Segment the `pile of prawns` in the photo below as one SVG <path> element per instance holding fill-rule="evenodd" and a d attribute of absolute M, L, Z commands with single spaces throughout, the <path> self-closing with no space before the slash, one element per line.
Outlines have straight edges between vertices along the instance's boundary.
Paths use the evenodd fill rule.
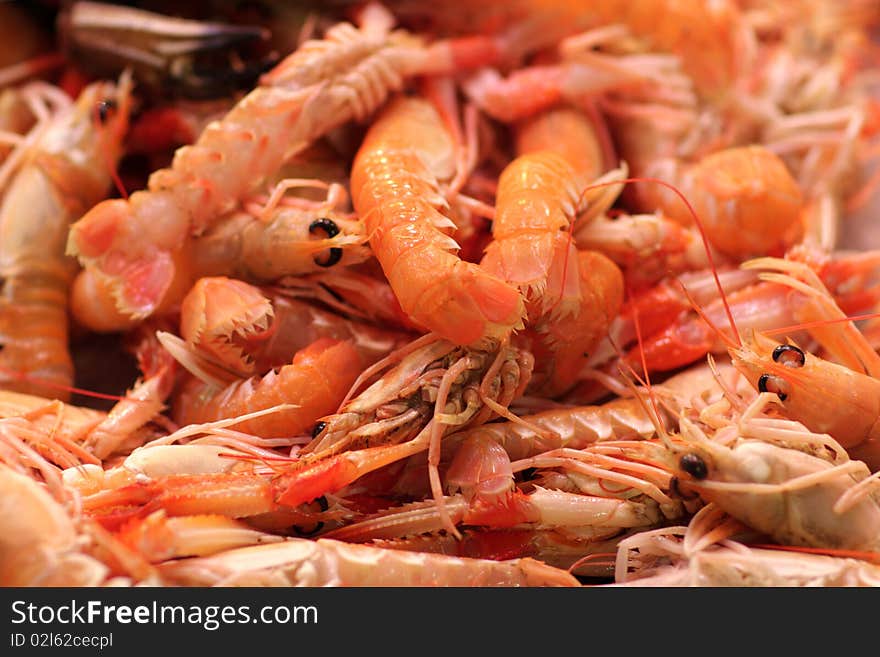
<path fill-rule="evenodd" d="M 348 15 L 308 20 L 299 43 L 259 77 L 252 89 L 198 111 L 180 106 L 138 113 L 137 76 L 83 81 L 75 96 L 32 73 L 64 63 L 46 57 L 0 69 L 0 385 L 0 584 L 24 586 L 168 585 L 578 586 L 586 582 L 619 585 L 880 585 L 880 347 L 878 252 L 838 248 L 847 222 L 874 195 L 879 110 L 874 96 L 880 12 L 872 2 L 576 2 L 483 2 L 458 15 L 405 2 L 351 4 Z M 127 336 L 142 375 L 108 412 L 69 404 L 74 381 L 70 329 Z M 186 143 L 129 196 L 117 168 L 137 141 L 156 150 L 170 115 Z M 216 38 L 233 27 L 148 15 L 163 37 Z M 72 29 L 87 30 L 95 17 L 143 11 L 77 2 L 71 8 Z"/>

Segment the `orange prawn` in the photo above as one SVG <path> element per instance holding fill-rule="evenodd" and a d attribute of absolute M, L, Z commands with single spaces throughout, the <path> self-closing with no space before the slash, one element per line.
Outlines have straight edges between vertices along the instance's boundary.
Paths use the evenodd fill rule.
<path fill-rule="evenodd" d="M 387 106 L 368 131 L 353 164 L 351 178 L 352 197 L 355 209 L 366 225 L 370 244 L 404 312 L 417 323 L 458 344 L 470 344 L 484 338 L 503 338 L 520 325 L 524 314 L 523 299 L 515 288 L 478 265 L 463 261 L 455 254 L 459 246 L 447 233 L 455 226 L 442 211 L 446 204 L 440 192 L 439 180 L 449 180 L 453 177 L 454 152 L 452 140 L 439 114 L 427 100 L 414 98 L 398 98 Z"/>
<path fill-rule="evenodd" d="M 618 267 L 600 252 L 577 252 L 571 233 L 579 220 L 583 221 L 590 199 L 601 203 L 608 190 L 589 196 L 581 194 L 590 174 L 605 169 L 599 139 L 586 115 L 568 110 L 552 110 L 519 126 L 518 147 L 537 150 L 520 155 L 507 166 L 500 176 L 496 201 L 496 214 L 492 226 L 493 240 L 486 249 L 481 266 L 518 287 L 526 300 L 528 317 L 527 327 L 538 337 L 534 348 L 537 362 L 553 364 L 541 368 L 542 377 L 533 382 L 551 394 L 563 391 L 573 384 L 584 360 L 583 353 L 591 351 L 607 331 L 611 321 L 619 312 L 623 297 L 623 277 Z M 576 125 L 578 130 L 568 132 L 564 143 L 553 128 L 560 125 Z"/>
<path fill-rule="evenodd" d="M 362 366 L 371 365 L 407 342 L 413 337 L 406 332 L 385 329 L 348 319 L 305 302 L 289 298 L 276 288 L 258 288 L 242 281 L 223 277 L 208 277 L 199 279 L 181 303 L 180 339 L 167 332 L 161 332 L 158 337 L 167 350 L 189 370 L 207 382 L 226 383 L 230 377 L 263 374 L 271 369 L 286 365 L 296 353 L 322 337 L 351 342 L 360 356 Z"/>
<path fill-rule="evenodd" d="M 0 341 L 3 345 L 0 363 L 4 385 L 22 391 L 67 398 L 63 388 L 72 385 L 73 369 L 67 345 L 67 319 L 68 287 L 74 275 L 76 262 L 63 254 L 69 223 L 106 195 L 109 190 L 116 160 L 120 157 L 129 114 L 131 82 L 125 75 L 117 84 L 106 82 L 95 83 L 84 89 L 74 104 L 40 127 L 36 141 L 28 146 L 12 177 L 5 182 L 0 210 L 0 272 L 4 280 L 0 312 Z M 9 372 L 30 374 L 30 379 L 11 380 Z"/>
<path fill-rule="evenodd" d="M 720 354 L 727 350 L 728 345 L 718 333 L 690 308 L 689 298 L 700 304 L 703 316 L 708 317 L 716 326 L 726 321 L 726 303 L 741 330 L 767 331 L 800 324 L 811 319 L 804 311 L 807 298 L 802 291 L 768 280 L 756 280 L 755 268 L 749 268 L 719 273 L 721 278 L 730 281 L 740 280 L 736 287 L 724 285 L 722 299 L 715 291 L 707 289 L 708 276 L 701 275 L 703 282 L 698 285 L 681 281 L 687 292 L 674 291 L 667 281 L 629 301 L 644 323 L 645 339 L 639 351 L 633 348 L 627 357 L 631 363 L 641 362 L 641 353 L 645 354 L 649 370 L 663 371 L 689 364 L 709 353 Z M 794 249 L 789 251 L 789 263 L 803 258 L 822 280 L 826 281 L 836 300 L 850 313 L 867 312 L 876 302 L 876 294 L 864 284 L 875 274 L 877 253 L 868 253 L 847 255 L 811 260 L 810 250 Z M 619 320 L 615 330 L 615 337 L 623 346 L 635 338 L 631 329 Z"/>
<path fill-rule="evenodd" d="M 193 381 L 181 391 L 173 408 L 173 417 L 180 424 L 200 424 L 266 409 L 282 403 L 292 403 L 298 407 L 240 423 L 239 430 L 267 437 L 296 436 L 311 430 L 317 419 L 335 410 L 359 375 L 362 368 L 359 354 L 351 342 L 322 338 L 296 353 L 291 363 L 264 376 L 239 381 L 219 390 L 200 381 Z"/>
<path fill-rule="evenodd" d="M 725 149 L 708 155 L 690 166 L 673 159 L 659 160 L 642 167 L 631 161 L 640 176 L 659 178 L 672 184 L 685 195 L 701 218 L 710 243 L 725 255 L 740 260 L 759 255 L 780 255 L 799 241 L 803 234 L 802 214 L 805 210 L 803 193 L 784 163 L 777 155 L 759 144 Z M 636 183 L 633 188 L 637 206 L 647 212 L 662 211 L 664 215 L 688 225 L 692 224 L 691 214 L 669 189 L 652 183 Z"/>
<path fill-rule="evenodd" d="M 578 228 L 574 236 L 578 248 L 598 250 L 621 267 L 630 290 L 640 291 L 658 283 L 667 276 L 704 269 L 709 265 L 699 232 L 692 227 L 684 226 L 658 212 L 651 214 L 618 214 L 613 217 L 601 216 Z M 716 264 L 721 264 L 726 258 L 717 252 Z"/>
<path fill-rule="evenodd" d="M 806 264 L 765 258 L 749 264 L 756 268 L 771 268 L 762 277 L 793 289 L 792 294 L 803 294 L 799 318 L 803 325 L 837 362 L 833 362 L 810 353 L 790 341 L 780 342 L 756 332 L 746 333 L 738 342 L 730 341 L 728 345 L 734 364 L 758 391 L 775 393 L 781 406 L 789 416 L 801 422 L 812 431 L 828 433 L 875 471 L 880 465 L 880 358 L 865 338 L 839 307 L 818 276 Z"/>

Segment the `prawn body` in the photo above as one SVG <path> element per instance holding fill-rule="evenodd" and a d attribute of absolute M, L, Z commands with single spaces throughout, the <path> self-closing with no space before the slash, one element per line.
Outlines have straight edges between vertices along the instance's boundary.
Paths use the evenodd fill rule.
<path fill-rule="evenodd" d="M 54 118 L 21 163 L 5 189 L 0 207 L 0 272 L 5 280 L 0 304 L 0 340 L 4 346 L 0 360 L 6 385 L 19 391 L 67 398 L 63 387 L 72 385 L 73 369 L 67 346 L 67 306 L 68 288 L 75 274 L 76 262 L 63 254 L 69 224 L 84 211 L 105 196 L 111 184 L 111 168 L 121 153 L 121 144 L 128 122 L 130 81 L 126 77 L 117 85 L 106 82 L 95 83 L 84 90 L 74 105 Z M 26 374 L 47 381 L 51 389 L 36 382 L 8 380 L 9 371 Z"/>
<path fill-rule="evenodd" d="M 693 163 L 663 158 L 633 165 L 641 176 L 660 178 L 672 184 L 686 196 L 702 220 L 710 244 L 727 256 L 739 260 L 758 255 L 780 255 L 803 237 L 802 213 L 804 209 L 804 195 L 782 159 L 760 144 L 724 149 L 710 154 Z M 677 194 L 653 182 L 635 185 L 636 203 L 648 213 L 659 209 L 668 217 L 688 226 L 693 222 L 690 209 L 683 204 Z"/>
<path fill-rule="evenodd" d="M 623 299 L 623 275 L 615 263 L 597 251 L 577 251 L 571 232 L 589 205 L 580 192 L 590 177 L 603 169 L 603 158 L 596 130 L 587 116 L 572 109 L 558 109 L 534 117 L 520 126 L 517 135 L 517 148 L 526 151 L 513 160 L 501 173 L 496 200 L 496 213 L 492 228 L 493 240 L 487 248 L 480 265 L 518 287 L 526 302 L 528 331 L 535 335 L 534 347 L 538 363 L 554 363 L 540 368 L 544 375 L 536 377 L 535 383 L 552 396 L 574 385 L 579 368 L 585 361 L 583 354 L 592 350 L 606 333 L 611 321 L 619 312 Z M 569 140 L 562 140 L 555 132 L 556 127 L 574 127 Z"/>
<path fill-rule="evenodd" d="M 448 234 L 455 225 L 443 212 L 447 204 L 440 193 L 439 180 L 452 178 L 454 149 L 439 115 L 430 103 L 420 98 L 399 98 L 389 104 L 369 130 L 356 156 L 351 175 L 352 198 L 355 209 L 366 225 L 369 242 L 404 312 L 416 323 L 457 344 L 466 345 L 484 338 L 501 339 L 520 325 L 525 309 L 520 293 L 511 285 L 476 264 L 463 261 L 457 255 L 459 246 Z"/>
<path fill-rule="evenodd" d="M 255 377 L 235 382 L 220 390 L 196 380 L 184 390 L 175 407 L 175 417 L 180 424 L 204 423 L 266 409 L 281 403 L 293 403 L 299 407 L 240 423 L 239 429 L 267 437 L 300 435 L 310 429 L 318 418 L 336 409 L 360 371 L 360 355 L 350 342 L 322 338 L 296 353 L 291 363 L 262 377 Z"/>

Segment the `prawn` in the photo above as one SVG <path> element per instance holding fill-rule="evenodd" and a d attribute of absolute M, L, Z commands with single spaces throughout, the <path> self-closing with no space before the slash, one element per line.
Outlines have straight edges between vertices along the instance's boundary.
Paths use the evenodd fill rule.
<path fill-rule="evenodd" d="M 335 266 L 345 267 L 363 262 L 372 255 L 365 245 L 366 237 L 360 222 L 331 208 L 305 208 L 288 205 L 280 205 L 269 213 L 265 221 L 245 212 L 236 212 L 222 219 L 207 232 L 192 240 L 190 247 L 192 259 L 191 270 L 197 277 L 227 275 L 254 282 L 269 282 L 288 276 L 316 273 Z"/>
<path fill-rule="evenodd" d="M 620 267 L 630 290 L 641 291 L 661 282 L 666 276 L 701 270 L 709 266 L 701 235 L 694 228 L 684 226 L 657 211 L 652 214 L 619 214 L 613 218 L 604 215 L 578 228 L 573 238 L 579 248 L 595 250 L 608 257 Z M 724 257 L 718 252 L 712 255 L 717 265 L 723 263 Z"/>
<path fill-rule="evenodd" d="M 526 302 L 528 331 L 536 333 L 534 350 L 537 362 L 552 364 L 541 368 L 533 383 L 551 394 L 563 391 L 573 384 L 585 352 L 590 352 L 605 334 L 613 317 L 617 315 L 623 300 L 623 275 L 615 264 L 599 252 L 577 252 L 570 233 L 579 221 L 584 221 L 591 201 L 599 205 L 608 204 L 615 191 L 613 186 L 592 195 L 581 195 L 580 190 L 593 172 L 604 168 L 599 139 L 587 115 L 571 111 L 557 110 L 536 117 L 518 127 L 518 148 L 538 150 L 521 154 L 501 172 L 496 199 L 496 212 L 492 227 L 493 240 L 487 247 L 480 266 L 518 287 Z M 573 124 L 577 129 L 569 134 L 564 146 L 553 128 Z"/>
<path fill-rule="evenodd" d="M 679 474 L 682 483 L 745 524 L 787 545 L 849 550 L 876 551 L 878 544 L 878 524 L 880 520 L 880 500 L 870 490 L 843 511 L 837 504 L 844 495 L 869 476 L 870 472 L 864 462 L 849 460 L 844 449 L 825 434 L 813 434 L 795 421 L 776 421 L 775 425 L 753 422 L 755 439 L 739 438 L 731 447 L 709 438 L 696 423 L 683 419 L 680 426 L 689 443 L 679 460 Z M 791 447 L 800 443 L 804 447 L 819 444 L 833 450 L 833 460 Z M 790 443 L 784 446 L 765 441 L 777 435 Z"/>
<path fill-rule="evenodd" d="M 880 396 L 880 358 L 855 325 L 851 321 L 839 322 L 847 318 L 817 275 L 806 264 L 775 259 L 765 258 L 747 263 L 749 267 L 772 270 L 761 274 L 762 278 L 788 287 L 801 296 L 799 317 L 810 332 L 839 362 L 831 362 L 809 352 L 790 342 L 781 343 L 760 333 L 747 333 L 738 343 L 732 342 L 729 348 L 735 366 L 758 391 L 775 393 L 786 413 L 806 425 L 810 430 L 829 433 L 848 449 L 855 449 L 873 470 L 879 463 L 876 447 L 880 431 L 878 400 Z M 845 395 L 829 397 L 828 391 L 847 390 Z"/>
<path fill-rule="evenodd" d="M 185 344 L 180 345 L 176 337 L 164 332 L 160 337 L 161 342 L 192 371 L 203 378 L 225 378 L 225 374 L 214 369 L 215 365 L 240 376 L 248 376 L 287 364 L 296 352 L 320 338 L 352 340 L 365 366 L 371 365 L 408 341 L 412 337 L 405 332 L 379 328 L 362 322 L 352 321 L 308 303 L 287 297 L 275 288 L 257 288 L 242 281 L 223 277 L 200 278 L 182 302 L 180 333 Z"/>
<path fill-rule="evenodd" d="M 811 553 L 788 549 L 772 549 L 750 546 L 736 540 L 731 534 L 745 529 L 725 518 L 718 518 L 718 508 L 710 503 L 698 512 L 686 527 L 676 526 L 644 532 L 621 540 L 618 544 L 614 586 L 762 586 L 784 586 L 791 587 L 814 586 L 877 586 L 880 582 L 880 567 L 859 559 Z"/>
<path fill-rule="evenodd" d="M 110 186 L 113 168 L 120 154 L 129 115 L 131 80 L 124 75 L 117 84 L 99 81 L 84 89 L 75 103 L 39 129 L 39 137 L 30 145 L 4 189 L 0 214 L 0 271 L 4 279 L 2 305 L 0 309 L 0 340 L 4 347 L 0 358 L 5 386 L 22 391 L 67 398 L 64 388 L 72 385 L 73 369 L 67 345 L 67 307 L 68 287 L 75 272 L 75 261 L 64 256 L 64 244 L 70 222 L 106 195 Z M 27 379 L 13 378 L 12 373 L 29 375 Z"/>
<path fill-rule="evenodd" d="M 717 326 L 726 320 L 725 302 L 740 330 L 767 331 L 801 324 L 816 318 L 809 311 L 810 296 L 804 288 L 794 288 L 778 280 L 754 280 L 753 273 L 756 268 L 746 263 L 740 271 L 753 284 L 737 289 L 729 288 L 723 291 L 723 297 L 711 299 L 703 295 L 691 298 L 702 306 L 700 317 L 676 305 L 683 301 L 681 293 L 666 294 L 667 286 L 660 287 L 637 302 L 641 321 L 643 308 L 656 302 L 660 293 L 668 302 L 661 306 L 666 314 L 662 317 L 654 309 L 644 314 L 650 322 L 643 348 L 649 370 L 662 371 L 688 364 L 708 353 L 721 354 L 727 351 L 729 344 L 712 325 Z M 870 309 L 876 300 L 871 289 L 863 285 L 874 274 L 876 253 L 819 257 L 810 249 L 792 249 L 787 260 L 774 259 L 795 266 L 799 260 L 829 285 L 834 297 L 849 313 L 859 313 Z M 613 328 L 622 345 L 633 338 L 631 331 L 620 325 Z M 633 350 L 626 358 L 633 363 L 641 360 L 640 352 Z M 662 326 L 670 317 L 676 317 L 675 321 Z"/>
<path fill-rule="evenodd" d="M 265 585 L 290 586 L 579 586 L 578 580 L 565 571 L 529 558 L 500 561 L 422 553 L 412 553 L 370 546 L 354 545 L 329 539 L 290 539 L 277 544 L 232 550 L 210 557 L 170 562 L 159 567 L 163 577 L 169 583 L 192 586 Z"/>
<path fill-rule="evenodd" d="M 313 439 L 292 457 L 279 460 L 273 472 L 230 472 L 202 475 L 170 475 L 133 483 L 84 497 L 83 506 L 89 513 L 100 516 L 122 507 L 139 516 L 162 508 L 170 515 L 219 514 L 234 517 L 245 517 L 296 509 L 326 494 L 339 491 L 370 472 L 428 450 L 430 458 L 436 444 L 437 462 L 429 458 L 429 470 L 439 462 L 439 442 L 447 427 L 484 423 L 494 412 L 505 413 L 506 406 L 523 391 L 531 371 L 529 356 L 508 347 L 467 350 L 427 335 L 394 357 L 400 362 L 375 383 L 343 405 L 338 413 L 320 418 L 312 430 Z M 396 361 L 387 359 L 367 372 L 367 377 Z M 245 426 L 248 417 L 225 420 Z M 293 435 L 290 425 L 283 425 L 282 435 Z"/>
<path fill-rule="evenodd" d="M 612 456 L 587 448 L 580 450 L 566 448 L 548 451 L 512 463 L 504 448 L 485 434 L 472 433 L 456 445 L 455 453 L 445 473 L 446 485 L 451 494 L 445 501 L 446 509 L 455 524 L 499 529 L 570 530 L 594 529 L 597 538 L 606 538 L 621 529 L 656 525 L 664 517 L 672 517 L 682 511 L 662 489 L 670 487 L 671 475 L 663 470 L 627 458 L 627 448 L 633 454 L 639 453 L 623 440 L 607 444 Z M 440 530 L 442 518 L 434 504 L 417 502 L 382 511 L 326 533 L 325 537 L 356 541 L 397 538 Z M 514 475 L 528 470 L 530 475 L 522 481 L 516 483 Z"/>
<path fill-rule="evenodd" d="M 658 178 L 672 184 L 685 195 L 701 218 L 710 244 L 726 256 L 739 260 L 758 255 L 780 255 L 800 240 L 803 235 L 804 198 L 801 189 L 780 157 L 764 146 L 752 145 L 725 149 L 709 154 L 691 165 L 672 158 L 654 160 L 646 165 L 628 160 L 640 177 Z M 636 206 L 643 211 L 652 212 L 659 209 L 665 216 L 688 225 L 692 222 L 690 210 L 685 208 L 677 195 L 667 188 L 648 182 L 633 185 Z"/>
<path fill-rule="evenodd" d="M 83 534 L 66 508 L 39 484 L 29 477 L 15 472 L 0 463 L 0 499 L 5 510 L 3 514 L 4 529 L 0 543 L 0 581 L 5 586 L 95 586 L 114 583 L 126 583 L 130 580 L 113 577 L 111 566 L 95 556 L 94 543 L 89 550 L 83 550 Z M 150 579 L 143 577 L 144 583 L 150 583 Z"/>
<path fill-rule="evenodd" d="M 521 324 L 524 313 L 523 299 L 516 288 L 479 266 L 462 260 L 456 254 L 459 245 L 447 234 L 456 226 L 443 212 L 446 202 L 440 191 L 439 180 L 452 180 L 455 157 L 452 139 L 439 114 L 427 100 L 413 97 L 396 99 L 386 107 L 369 129 L 352 166 L 351 186 L 354 208 L 366 226 L 371 248 L 382 268 L 405 314 L 418 324 L 457 344 L 467 345 L 485 338 L 502 339 Z"/>
<path fill-rule="evenodd" d="M 350 342 L 321 338 L 295 354 L 291 363 L 262 377 L 257 377 L 236 381 L 221 389 L 194 379 L 179 394 L 172 410 L 173 417 L 180 425 L 199 424 L 270 408 L 280 403 L 292 402 L 298 407 L 241 423 L 240 430 L 268 437 L 300 435 L 310 429 L 318 418 L 334 410 L 341 401 L 362 370 L 359 354 Z"/>

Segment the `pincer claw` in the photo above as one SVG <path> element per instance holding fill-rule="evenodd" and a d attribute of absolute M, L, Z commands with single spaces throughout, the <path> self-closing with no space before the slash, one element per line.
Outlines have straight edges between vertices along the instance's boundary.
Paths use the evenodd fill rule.
<path fill-rule="evenodd" d="M 238 88 L 252 86 L 258 78 L 278 58 L 272 55 L 257 61 L 243 61 L 240 53 L 233 52 L 232 47 L 256 40 L 267 41 L 270 35 L 266 28 L 255 25 L 237 25 L 177 18 L 135 8 L 79 0 L 59 14 L 58 27 L 65 51 L 90 73 L 101 76 L 115 74 L 125 67 L 132 67 L 138 81 L 156 91 L 191 98 L 208 98 L 226 95 Z"/>

